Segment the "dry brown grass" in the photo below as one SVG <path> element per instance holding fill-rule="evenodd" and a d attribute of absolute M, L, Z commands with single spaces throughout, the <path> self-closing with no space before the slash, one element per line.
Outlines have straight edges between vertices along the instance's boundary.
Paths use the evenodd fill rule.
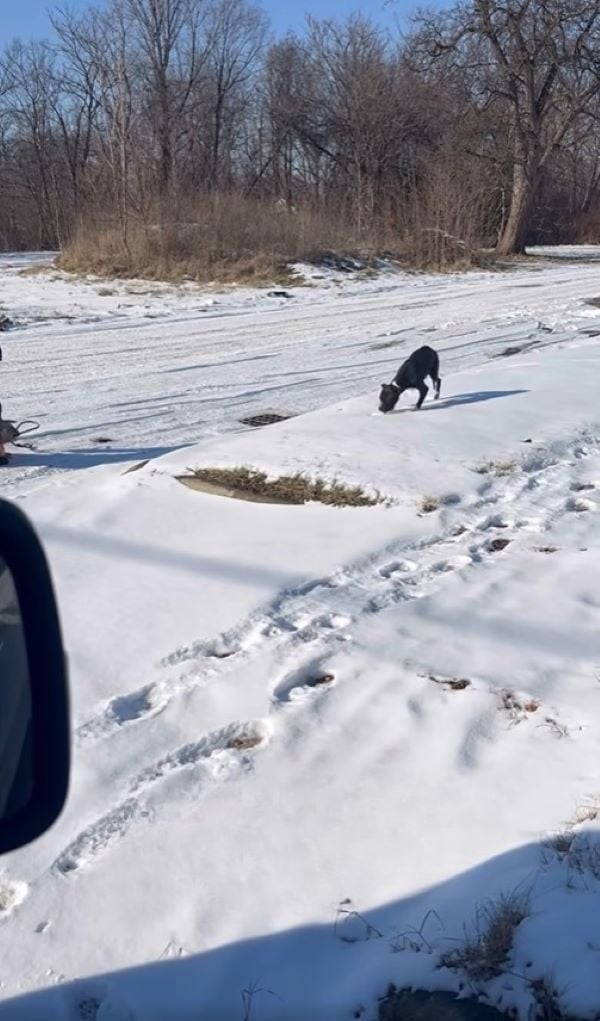
<path fill-rule="evenodd" d="M 190 470 L 190 474 L 179 477 L 179 481 L 191 488 L 220 495 L 260 502 L 279 504 L 298 505 L 315 502 L 334 507 L 364 507 L 373 506 L 381 501 L 379 497 L 370 495 L 357 486 L 348 486 L 337 481 L 314 480 L 300 474 L 269 479 L 266 473 L 242 466 L 235 468 L 207 468 Z"/>
<path fill-rule="evenodd" d="M 419 508 L 421 514 L 429 514 L 434 512 L 440 508 L 441 502 L 438 497 L 430 496 L 426 496 L 422 498 Z"/>
<path fill-rule="evenodd" d="M 473 981 L 487 981 L 501 974 L 507 963 L 516 930 L 528 915 L 530 907 L 529 898 L 521 893 L 513 893 L 509 895 L 503 895 L 478 907 L 473 933 L 466 936 L 462 945 L 450 951 L 444 955 L 441 962 L 443 966 L 463 972 Z"/>
<path fill-rule="evenodd" d="M 432 180 L 425 195 L 414 194 L 401 211 L 394 206 L 358 226 L 343 201 L 301 204 L 289 209 L 267 198 L 253 198 L 237 193 L 147 203 L 146 207 L 131 213 L 125 225 L 104 209 L 89 209 L 72 233 L 57 264 L 63 269 L 112 277 L 132 277 L 176 282 L 186 278 L 203 282 L 292 285 L 302 282 L 287 269 L 294 262 L 327 263 L 360 270 L 368 277 L 377 271 L 376 258 L 384 256 L 411 268 L 439 272 L 465 271 L 490 260 L 478 244 L 486 205 L 480 188 L 476 202 L 462 172 L 447 177 L 446 172 Z"/>
<path fill-rule="evenodd" d="M 292 285 L 302 283 L 301 278 L 290 273 L 288 265 L 297 261 L 316 262 L 332 253 L 349 258 L 360 258 L 366 267 L 373 255 L 372 239 L 357 239 L 341 212 L 309 206 L 291 210 L 281 209 L 268 200 L 261 201 L 234 194 L 199 200 L 174 207 L 162 207 L 130 221 L 125 231 L 114 221 L 98 215 L 89 215 L 74 233 L 60 257 L 59 266 L 71 272 L 92 272 L 101 276 L 128 277 L 173 281 L 188 279 L 206 282 Z"/>
<path fill-rule="evenodd" d="M 504 477 L 512 475 L 516 472 L 518 465 L 516 460 L 504 461 L 489 461 L 482 464 L 474 470 L 479 474 L 490 474 L 499 477 Z"/>

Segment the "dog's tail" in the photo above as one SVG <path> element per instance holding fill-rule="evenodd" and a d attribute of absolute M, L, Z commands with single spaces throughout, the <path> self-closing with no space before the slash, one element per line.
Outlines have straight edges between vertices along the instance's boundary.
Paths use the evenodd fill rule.
<path fill-rule="evenodd" d="M 434 383 L 436 399 L 440 396 L 441 382 L 442 382 L 439 373 L 439 355 L 435 350 L 433 353 L 431 376 Z"/>

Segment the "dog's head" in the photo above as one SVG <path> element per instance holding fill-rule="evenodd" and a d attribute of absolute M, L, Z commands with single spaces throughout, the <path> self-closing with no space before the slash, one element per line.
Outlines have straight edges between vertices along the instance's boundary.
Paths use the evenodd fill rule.
<path fill-rule="evenodd" d="M 379 398 L 379 410 L 383 413 L 387 413 L 393 410 L 400 396 L 400 390 L 394 383 L 384 383 L 381 387 Z"/>

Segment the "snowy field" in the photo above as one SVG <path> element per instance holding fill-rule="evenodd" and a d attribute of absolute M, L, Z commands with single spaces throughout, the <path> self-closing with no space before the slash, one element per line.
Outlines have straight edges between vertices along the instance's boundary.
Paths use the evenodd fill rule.
<path fill-rule="evenodd" d="M 132 282 L 76 281 L 51 269 L 23 275 L 35 258 L 0 259 L 0 307 L 17 325 L 1 338 L 0 396 L 6 416 L 40 420 L 35 451 L 19 451 L 0 477 L 0 495 L 19 501 L 44 537 L 54 571 L 71 671 L 75 765 L 67 809 L 52 831 L 32 846 L 2 859 L 0 880 L 0 1021 L 97 1021 L 376 1019 L 378 999 L 390 984 L 457 991 L 533 1021 L 543 981 L 566 1016 L 592 1020 L 600 1013 L 600 343 L 600 276 L 594 252 L 534 262 L 529 268 L 452 277 L 311 271 L 309 285 L 272 298 L 265 290 L 174 287 Z M 241 465 L 356 484 L 384 499 L 375 507 L 342 509 L 254 504 L 191 491 L 176 479 L 190 468 Z M 377 414 L 377 386 L 422 342 L 441 353 L 442 399 L 410 414 L 411 395 L 388 417 Z M 502 899 L 520 908 L 503 961 L 483 974 L 447 966 L 485 929 L 486 909 Z M 294 416 L 277 425 L 248 430 L 239 419 L 268 412 Z"/>

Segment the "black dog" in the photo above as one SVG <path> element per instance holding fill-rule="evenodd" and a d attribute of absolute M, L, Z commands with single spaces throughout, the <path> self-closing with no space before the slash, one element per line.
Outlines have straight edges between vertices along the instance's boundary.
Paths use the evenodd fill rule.
<path fill-rule="evenodd" d="M 429 375 L 435 387 L 435 399 L 439 399 L 441 384 L 441 379 L 439 375 L 439 356 L 430 346 L 423 346 L 412 353 L 409 357 L 400 367 L 393 381 L 388 384 L 382 384 L 379 400 L 379 410 L 384 413 L 390 412 L 395 406 L 400 396 L 405 390 L 412 389 L 418 390 L 420 395 L 415 409 L 420 409 L 428 392 L 428 388 L 423 381 Z"/>

